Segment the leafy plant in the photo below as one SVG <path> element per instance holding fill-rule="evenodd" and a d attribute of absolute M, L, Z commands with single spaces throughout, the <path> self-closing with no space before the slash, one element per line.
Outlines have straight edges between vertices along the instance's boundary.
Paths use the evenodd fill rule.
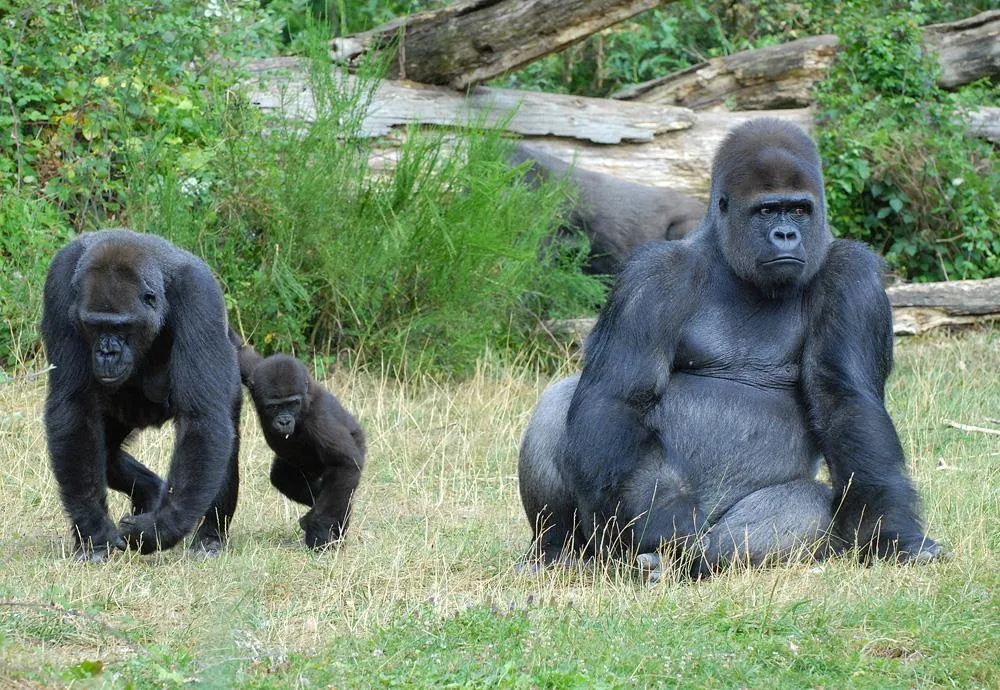
<path fill-rule="evenodd" d="M 511 143 L 471 122 L 467 131 L 457 135 L 411 127 L 390 170 L 371 170 L 372 142 L 362 131 L 362 121 L 382 67 L 372 64 L 355 78 L 331 72 L 323 55 L 322 26 L 313 35 L 312 51 L 318 55 L 307 76 L 319 115 L 309 127 L 284 119 L 266 120 L 253 108 L 232 97 L 213 114 L 223 135 L 203 157 L 204 167 L 192 175 L 150 141 L 129 157 L 128 207 L 133 225 L 162 234 L 204 256 L 225 285 L 234 322 L 261 349 L 350 356 L 359 361 L 388 366 L 400 374 L 466 374 L 485 351 L 544 359 L 555 352 L 538 323 L 543 315 L 578 315 L 602 300 L 604 284 L 580 274 L 581 253 L 555 256 L 545 243 L 565 194 L 555 186 L 530 189 L 508 162 Z"/>
<path fill-rule="evenodd" d="M 864 240 L 883 253 L 892 267 L 906 277 L 918 280 L 980 278 L 1000 274 L 1000 237 L 996 232 L 1000 219 L 1000 175 L 996 168 L 996 150 L 966 135 L 959 98 L 936 86 L 937 63 L 922 51 L 920 26 L 926 18 L 918 12 L 898 12 L 875 18 L 860 2 L 846 18 L 840 37 L 841 50 L 833 72 L 818 88 L 819 142 L 825 160 L 830 216 L 838 234 Z"/>
<path fill-rule="evenodd" d="M 0 274 L 0 309 L 3 325 L 0 329 L 0 361 L 12 367 L 30 360 L 39 350 L 36 326 L 41 312 L 42 294 L 46 270 L 55 252 L 71 235 L 68 223 L 53 205 L 42 200 L 26 199 L 13 195 L 0 195 L 0 265 L 4 266 Z"/>

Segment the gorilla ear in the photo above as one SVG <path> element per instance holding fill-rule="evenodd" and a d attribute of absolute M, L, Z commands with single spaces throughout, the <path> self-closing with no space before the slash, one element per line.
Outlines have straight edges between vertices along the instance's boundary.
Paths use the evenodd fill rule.
<path fill-rule="evenodd" d="M 728 209 L 728 196 L 720 196 L 718 203 L 719 211 L 723 214 L 727 213 Z"/>

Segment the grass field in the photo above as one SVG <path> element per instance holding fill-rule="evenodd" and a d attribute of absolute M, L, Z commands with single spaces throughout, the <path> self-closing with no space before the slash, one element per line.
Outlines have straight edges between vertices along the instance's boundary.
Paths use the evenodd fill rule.
<path fill-rule="evenodd" d="M 301 547 L 297 518 L 304 509 L 285 500 L 267 484 L 269 454 L 249 405 L 243 421 L 242 496 L 229 548 L 221 557 L 205 560 L 178 549 L 150 557 L 121 553 L 104 566 L 81 565 L 66 557 L 71 545 L 47 459 L 42 421 L 45 378 L 0 379 L 0 687 L 424 687 L 874 687 L 1000 687 L 1000 436 L 951 429 L 946 421 L 999 428 L 1000 392 L 1000 330 L 899 341 L 888 400 L 924 502 L 929 531 L 955 552 L 951 560 L 920 567 L 860 566 L 849 561 L 728 574 L 707 582 L 643 585 L 630 578 L 591 571 L 520 575 L 512 567 L 530 538 L 517 493 L 516 450 L 531 407 L 546 381 L 534 375 L 486 370 L 461 385 L 400 384 L 376 375 L 339 373 L 327 382 L 364 424 L 370 437 L 369 459 L 347 544 L 337 552 L 314 554 Z M 133 453 L 162 473 L 171 443 L 169 430 L 143 433 L 133 445 Z M 116 516 L 126 505 L 116 496 L 112 504 Z"/>

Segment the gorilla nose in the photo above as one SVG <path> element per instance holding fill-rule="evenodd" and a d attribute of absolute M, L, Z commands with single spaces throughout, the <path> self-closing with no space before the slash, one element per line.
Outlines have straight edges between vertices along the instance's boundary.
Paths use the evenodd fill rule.
<path fill-rule="evenodd" d="M 800 243 L 800 234 L 795 228 L 776 228 L 769 233 L 769 240 L 772 245 L 782 251 L 788 252 L 797 248 Z"/>

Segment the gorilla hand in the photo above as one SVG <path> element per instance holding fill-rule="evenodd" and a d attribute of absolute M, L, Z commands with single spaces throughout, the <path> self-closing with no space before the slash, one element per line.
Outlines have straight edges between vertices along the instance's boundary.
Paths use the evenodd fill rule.
<path fill-rule="evenodd" d="M 127 547 L 125 541 L 120 537 L 114 522 L 105 516 L 100 527 L 84 540 L 78 540 L 78 545 L 74 553 L 75 560 L 84 563 L 102 563 L 108 560 L 113 549 L 123 550 Z"/>

